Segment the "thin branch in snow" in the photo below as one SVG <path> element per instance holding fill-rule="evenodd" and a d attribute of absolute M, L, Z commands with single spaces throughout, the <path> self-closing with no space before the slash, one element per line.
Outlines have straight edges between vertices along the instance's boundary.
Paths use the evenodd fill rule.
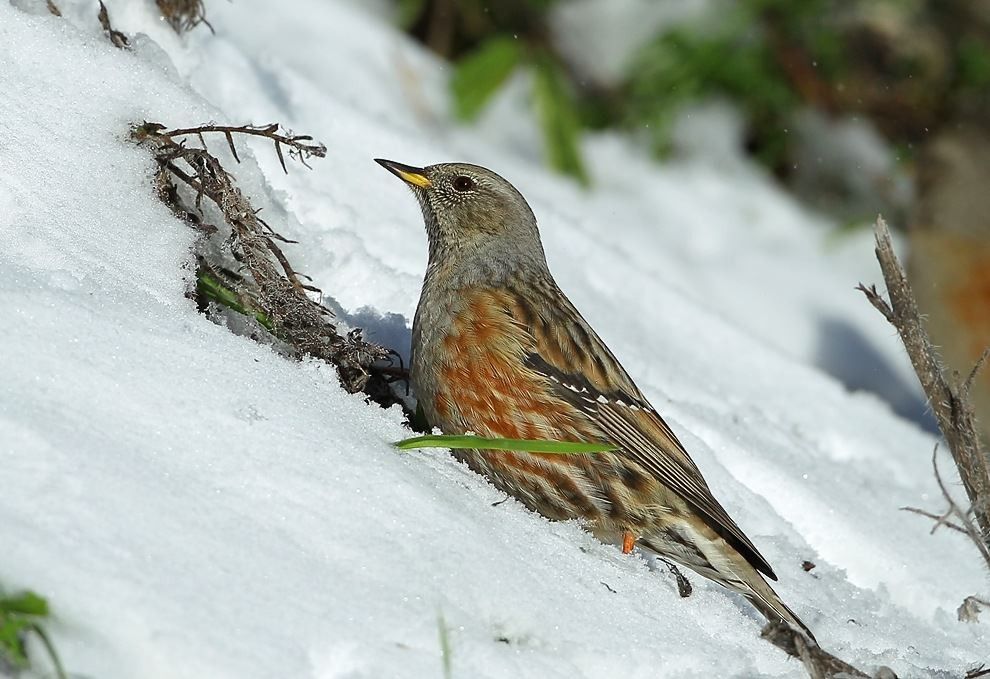
<path fill-rule="evenodd" d="M 963 602 L 957 609 L 957 617 L 959 621 L 973 623 L 978 622 L 978 618 L 983 608 L 990 608 L 990 601 L 972 595 L 965 598 Z"/>
<path fill-rule="evenodd" d="M 102 0 L 100 0 L 99 5 L 98 19 L 103 29 L 111 43 L 116 47 L 120 49 L 129 49 L 129 41 L 125 34 L 113 28 L 110 21 L 108 11 Z M 52 10 L 50 5 L 49 10 Z"/>
<path fill-rule="evenodd" d="M 935 466 L 936 478 L 944 498 L 951 504 L 947 514 L 939 515 L 912 508 L 908 510 L 936 520 L 936 527 L 943 525 L 967 534 L 990 569 L 990 452 L 983 446 L 968 392 L 975 376 L 987 360 L 989 351 L 984 352 L 965 381 L 952 384 L 945 377 L 945 370 L 925 328 L 905 272 L 894 252 L 888 227 L 882 217 L 878 217 L 875 225 L 876 255 L 884 277 L 890 301 L 884 300 L 874 287 L 858 286 L 870 302 L 896 329 L 907 352 L 951 453 L 971 506 L 969 510 L 963 511 L 951 498 Z M 956 521 L 948 522 L 950 515 Z"/>
<path fill-rule="evenodd" d="M 938 445 L 936 444 L 932 457 L 932 462 L 934 474 L 941 493 L 948 506 L 945 512 L 938 515 L 912 507 L 906 507 L 901 509 L 925 516 L 934 520 L 935 524 L 930 533 L 934 533 L 939 526 L 945 526 L 950 529 L 966 535 L 973 543 L 989 565 L 990 563 L 990 555 L 976 525 L 970 515 L 974 513 L 972 509 L 965 511 L 960 507 L 951 495 L 940 474 L 937 463 L 937 456 Z M 949 521 L 952 517 L 956 522 Z"/>
<path fill-rule="evenodd" d="M 227 294 L 228 306 L 252 315 L 275 335 L 299 353 L 316 357 L 334 365 L 344 388 L 353 393 L 363 391 L 379 404 L 390 405 L 396 401 L 380 368 L 392 367 L 394 351 L 365 341 L 358 329 L 341 334 L 333 322 L 330 311 L 308 297 L 307 292 L 319 290 L 303 282 L 275 241 L 291 242 L 280 236 L 261 218 L 218 159 L 206 148 L 188 147 L 180 137 L 194 136 L 203 141 L 203 133 L 216 132 L 225 134 L 229 146 L 234 147 L 231 135 L 241 133 L 267 137 L 296 151 L 300 158 L 325 155 L 325 148 L 305 136 L 281 135 L 278 125 L 233 127 L 211 125 L 167 131 L 162 124 L 147 122 L 132 127 L 131 138 L 150 149 L 158 165 L 156 184 L 159 197 L 177 213 L 202 231 L 208 231 L 201 218 L 206 202 L 214 204 L 231 231 L 222 248 L 241 266 L 242 271 L 226 273 L 224 261 L 215 261 L 220 256 L 205 249 L 199 255 L 205 263 L 201 270 L 209 274 L 211 290 L 226 284 L 234 291 Z M 195 211 L 185 209 L 180 193 L 173 179 L 185 185 L 192 192 Z"/>
<path fill-rule="evenodd" d="M 900 510 L 918 514 L 927 518 L 931 519 L 935 522 L 929 534 L 934 534 L 937 529 L 943 526 L 949 529 L 967 535 L 967 531 L 962 527 L 948 520 L 954 514 L 955 506 L 952 506 L 943 513 L 938 515 L 928 511 L 919 508 L 904 506 Z"/>
<path fill-rule="evenodd" d="M 60 17 L 62 16 L 60 9 L 56 6 L 53 0 L 46 0 L 47 10 L 53 15 Z"/>
<path fill-rule="evenodd" d="M 843 679 L 850 677 L 870 678 L 867 674 L 824 650 L 804 635 L 785 623 L 777 622 L 766 625 L 760 635 L 791 656 L 801 661 L 811 679 Z M 896 679 L 896 675 L 888 668 L 882 666 L 874 676 L 878 679 Z"/>
<path fill-rule="evenodd" d="M 233 134 L 242 134 L 262 137 L 272 140 L 283 171 L 288 173 L 282 150 L 283 145 L 289 147 L 289 155 L 308 167 L 307 160 L 312 157 L 324 158 L 326 154 L 326 146 L 314 141 L 310 135 L 294 135 L 290 132 L 280 133 L 280 124 L 274 124 L 256 126 L 252 125 L 236 126 L 203 125 L 198 127 L 159 132 L 163 136 L 171 138 L 189 135 L 196 135 L 205 149 L 204 133 L 223 133 L 235 161 L 240 162 L 233 140 Z"/>

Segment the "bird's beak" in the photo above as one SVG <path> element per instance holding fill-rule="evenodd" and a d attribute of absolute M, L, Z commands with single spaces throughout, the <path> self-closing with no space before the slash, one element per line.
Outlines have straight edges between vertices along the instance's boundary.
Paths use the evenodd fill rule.
<path fill-rule="evenodd" d="M 429 188 L 433 183 L 427 178 L 425 169 L 406 165 L 393 161 L 381 159 L 375 159 L 376 162 L 410 185 L 420 188 Z"/>

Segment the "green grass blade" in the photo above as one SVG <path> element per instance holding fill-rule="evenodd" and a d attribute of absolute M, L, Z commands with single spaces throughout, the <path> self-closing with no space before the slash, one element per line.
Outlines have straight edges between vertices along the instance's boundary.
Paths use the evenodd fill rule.
<path fill-rule="evenodd" d="M 26 639 L 32 633 L 37 637 L 48 654 L 58 679 L 66 679 L 65 670 L 50 638 L 38 620 L 48 618 L 50 614 L 48 601 L 43 597 L 29 590 L 13 595 L 0 595 L 0 672 L 5 665 L 18 669 L 32 669 L 32 663 L 27 653 Z"/>
<path fill-rule="evenodd" d="M 260 324 L 270 331 L 274 330 L 273 324 L 263 312 L 248 308 L 244 305 L 236 292 L 226 287 L 217 279 L 206 272 L 200 272 L 197 282 L 198 292 L 205 297 L 236 312 L 246 315 L 253 315 Z"/>
<path fill-rule="evenodd" d="M 470 435 L 427 435 L 405 439 L 394 443 L 395 447 L 404 450 L 424 448 L 471 449 L 499 450 L 557 454 L 591 454 L 615 450 L 617 446 L 607 443 L 509 439 L 501 438 L 488 438 Z"/>
<path fill-rule="evenodd" d="M 33 616 L 44 617 L 49 614 L 48 603 L 44 598 L 31 591 L 25 591 L 16 595 L 0 598 L 0 612 Z"/>
<path fill-rule="evenodd" d="M 24 617 L 8 617 L 0 616 L 0 668 L 4 661 L 16 668 L 25 669 L 30 666 L 25 647 L 24 635 L 31 627 L 32 623 Z"/>
<path fill-rule="evenodd" d="M 55 675 L 57 679 L 67 679 L 67 675 L 59 657 L 47 633 L 40 625 L 34 624 L 31 629 L 38 637 L 47 652 L 55 670 Z"/>
<path fill-rule="evenodd" d="M 453 675 L 452 668 L 452 650 L 449 637 L 449 629 L 446 623 L 442 612 L 438 612 L 438 617 L 437 622 L 443 672 L 444 679 L 452 679 Z"/>

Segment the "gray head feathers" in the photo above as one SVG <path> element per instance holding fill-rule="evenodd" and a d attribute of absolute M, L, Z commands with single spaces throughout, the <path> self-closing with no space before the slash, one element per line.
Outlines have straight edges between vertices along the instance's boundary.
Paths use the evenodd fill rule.
<path fill-rule="evenodd" d="M 460 278 L 499 279 L 528 270 L 534 273 L 546 273 L 546 262 L 534 214 L 523 196 L 505 179 L 484 167 L 463 163 L 445 163 L 419 168 L 389 161 L 377 160 L 381 164 L 406 182 L 415 195 L 421 207 L 429 240 L 429 269 L 443 268 Z"/>

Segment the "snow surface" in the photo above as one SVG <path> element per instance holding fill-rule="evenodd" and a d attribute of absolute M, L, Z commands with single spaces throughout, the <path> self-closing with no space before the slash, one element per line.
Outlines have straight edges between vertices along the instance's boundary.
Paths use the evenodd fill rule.
<path fill-rule="evenodd" d="M 0 301 L 5 315 L 0 337 L 0 580 L 7 589 L 33 588 L 49 597 L 59 618 L 50 631 L 71 673 L 94 678 L 442 678 L 440 628 L 447 629 L 453 677 L 802 677 L 801 667 L 758 637 L 761 621 L 744 601 L 694 576 L 695 595 L 681 600 L 669 575 L 599 543 L 574 524 L 552 524 L 499 495 L 486 481 L 440 452 L 397 453 L 388 443 L 406 435 L 398 410 L 382 411 L 340 391 L 330 367 L 292 362 L 205 319 L 188 299 L 192 234 L 153 195 L 148 153 L 125 140 L 129 122 L 150 119 L 172 126 L 279 121 L 328 144 L 328 158 L 284 176 L 266 145 L 245 144 L 235 176 L 282 233 L 301 242 L 286 253 L 374 337 L 405 347 L 427 253 L 415 201 L 370 158 L 387 157 L 414 164 L 464 159 L 492 167 L 517 184 L 532 202 L 557 279 L 614 350 L 692 453 L 719 498 L 776 568 L 779 592 L 832 652 L 866 668 L 886 663 L 903 677 L 955 676 L 988 657 L 988 623 L 958 623 L 954 607 L 988 586 L 973 549 L 961 539 L 897 508 L 940 505 L 929 462 L 934 439 L 873 394 L 851 392 L 826 371 L 918 401 L 892 332 L 852 289 L 860 279 L 875 280 L 868 235 L 830 243 L 830 222 L 807 212 L 734 153 L 726 124 L 694 121 L 701 145 L 729 138 L 716 156 L 658 166 L 621 136 L 592 136 L 584 146 L 596 189 L 586 193 L 543 169 L 519 86 L 509 88 L 477 127 L 456 127 L 445 117 L 445 67 L 391 27 L 382 2 L 374 12 L 358 2 L 240 0 L 207 4 L 216 35 L 203 28 L 179 39 L 155 16 L 153 2 L 107 1 L 115 27 L 136 36 L 134 53 L 117 51 L 101 36 L 93 2 L 61 0 L 65 19 L 48 16 L 41 1 L 0 2 Z"/>

